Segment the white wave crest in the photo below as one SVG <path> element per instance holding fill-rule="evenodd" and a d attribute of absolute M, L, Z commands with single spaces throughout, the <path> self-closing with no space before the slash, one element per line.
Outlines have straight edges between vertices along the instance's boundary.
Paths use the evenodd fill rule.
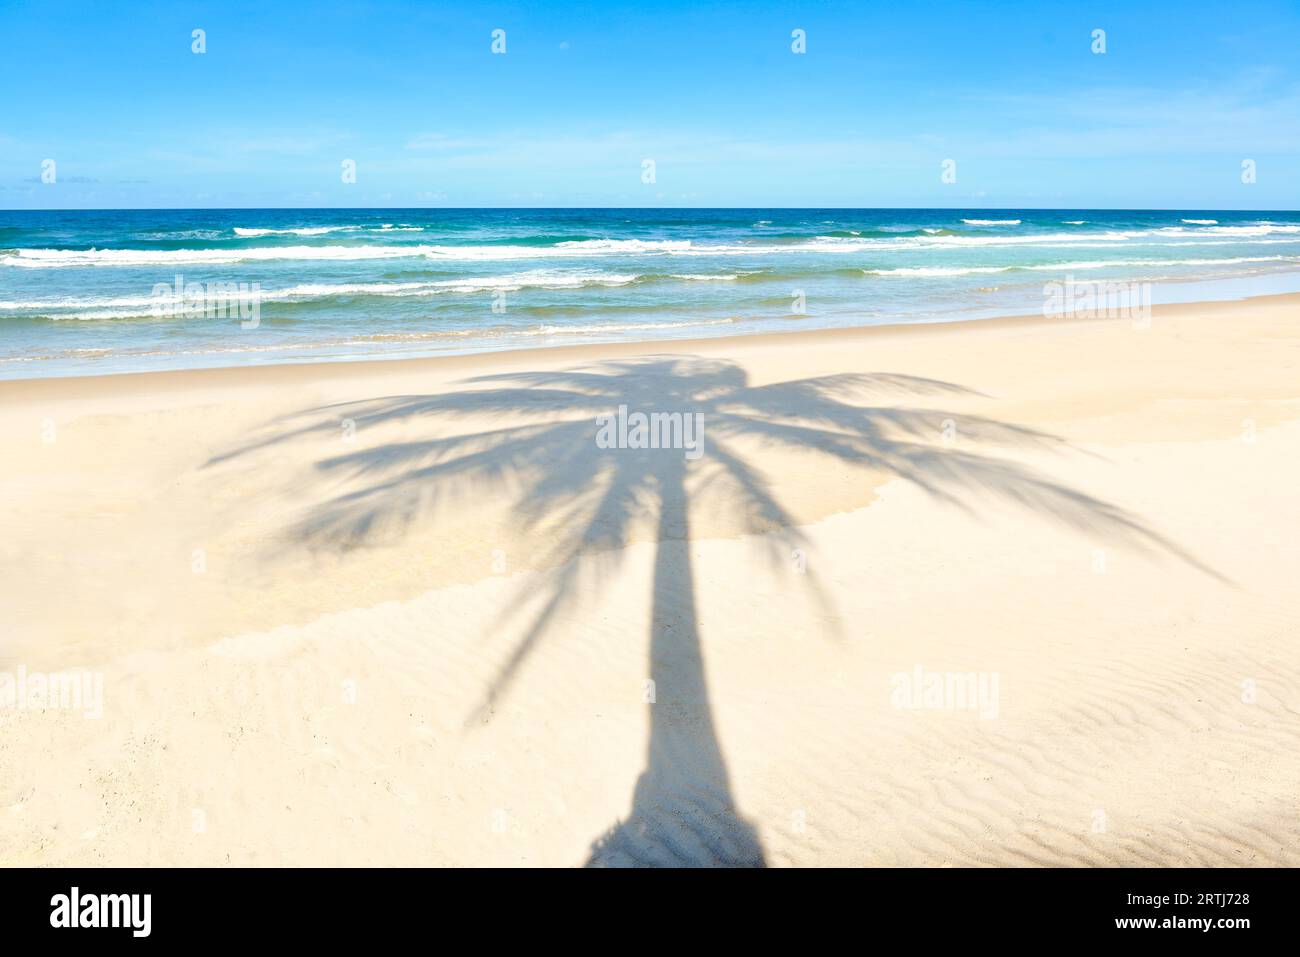
<path fill-rule="evenodd" d="M 342 226 L 305 227 L 295 228 L 265 228 L 233 227 L 233 232 L 240 237 L 251 238 L 278 235 L 312 236 L 329 234 L 335 232 L 361 230 L 361 226 L 346 225 Z"/>
<path fill-rule="evenodd" d="M 1296 257 L 1269 256 L 1265 257 L 1239 257 L 1183 259 L 1101 260 L 1091 260 L 1044 264 L 992 266 L 950 267 L 907 267 L 892 269 L 875 269 L 863 270 L 864 274 L 877 276 L 928 278 L 944 278 L 1007 272 L 1016 270 L 1058 272 L 1112 268 L 1197 266 L 1235 265 L 1274 262 L 1300 262 Z"/>
<path fill-rule="evenodd" d="M 33 268 L 117 267 L 192 265 L 222 265 L 254 261 L 297 260 L 351 260 L 405 258 L 423 256 L 433 247 L 411 246 L 287 246 L 283 247 L 257 247 L 245 249 L 186 249 L 164 250 L 112 249 L 71 250 L 61 249 L 17 249 L 0 256 L 0 265 Z"/>
<path fill-rule="evenodd" d="M 766 256 L 803 253 L 851 253 L 989 246 L 1053 246 L 1096 248 L 1127 242 L 1136 245 L 1165 245 L 1161 240 L 1186 239 L 1185 245 L 1225 244 L 1233 239 L 1255 243 L 1294 242 L 1294 238 L 1267 240 L 1270 235 L 1293 237 L 1300 232 L 1300 223 L 1186 228 L 1177 226 L 1143 230 L 1113 230 L 1085 233 L 1074 231 L 1023 235 L 990 234 L 970 236 L 934 235 L 882 238 L 820 236 L 786 243 L 723 243 L 699 245 L 687 240 L 574 240 L 551 246 L 495 245 L 459 246 L 435 245 L 301 245 L 239 249 L 186 249 L 164 250 L 116 249 L 71 250 L 50 248 L 12 249 L 0 253 L 0 266 L 46 269 L 59 268 L 212 265 L 269 261 L 341 261 L 416 258 L 453 262 L 479 262 L 619 256 Z"/>
<path fill-rule="evenodd" d="M 1276 234 L 1295 234 L 1300 233 L 1300 225 L 1294 224 L 1261 224 L 1259 225 L 1225 226 L 1212 226 L 1203 230 L 1197 230 L 1194 234 L 1208 233 L 1218 235 L 1244 236 L 1249 237 Z"/>
<path fill-rule="evenodd" d="M 863 270 L 864 274 L 878 276 L 932 278 L 939 278 L 956 277 L 977 274 L 991 274 L 1009 271 L 1015 267 L 1009 266 L 997 266 L 995 267 L 905 267 L 893 269 L 871 269 Z"/>
<path fill-rule="evenodd" d="M 693 248 L 690 240 L 603 240 L 577 240 L 561 242 L 554 248 L 588 252 L 654 252 L 658 251 L 673 252 L 684 251 Z"/>
<path fill-rule="evenodd" d="M 235 291 L 217 288 L 205 293 L 205 302 L 244 300 L 252 294 L 260 303 L 306 301 L 352 296 L 419 297 L 447 294 L 540 289 L 572 289 L 621 286 L 638 281 L 639 275 L 590 271 L 563 271 L 531 270 L 494 277 L 469 277 L 438 281 L 355 283 L 307 283 L 280 289 L 259 290 L 251 294 L 246 290 Z M 153 315 L 158 307 L 172 301 L 166 296 L 125 296 L 119 297 L 0 301 L 0 311 L 15 311 L 56 319 L 101 320 L 133 318 Z"/>

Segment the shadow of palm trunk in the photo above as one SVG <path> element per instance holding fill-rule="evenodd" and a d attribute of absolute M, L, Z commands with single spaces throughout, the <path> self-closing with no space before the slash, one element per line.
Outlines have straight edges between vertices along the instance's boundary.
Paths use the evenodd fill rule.
<path fill-rule="evenodd" d="M 645 766 L 634 789 L 630 814 L 594 843 L 587 866 L 764 866 L 764 857 L 755 829 L 738 814 L 712 716 L 698 627 L 690 551 L 689 517 L 684 484 L 684 470 L 679 466 L 661 489 L 651 615 L 650 658 L 650 729 Z"/>

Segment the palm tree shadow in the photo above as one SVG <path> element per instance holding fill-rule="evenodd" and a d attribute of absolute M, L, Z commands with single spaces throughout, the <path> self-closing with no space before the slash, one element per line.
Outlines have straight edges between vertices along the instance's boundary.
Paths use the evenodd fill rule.
<path fill-rule="evenodd" d="M 1000 500 L 1124 546 L 1175 557 L 1219 577 L 1128 513 L 1014 462 L 935 443 L 952 421 L 980 444 L 1049 448 L 1064 447 L 1056 437 L 991 419 L 894 404 L 857 404 L 865 399 L 977 395 L 959 385 L 897 374 L 846 374 L 752 386 L 744 369 L 731 361 L 685 356 L 660 356 L 547 372 L 511 373 L 470 379 L 464 389 L 444 394 L 395 396 L 307 410 L 280 422 L 280 432 L 213 459 L 213 463 L 335 428 L 344 413 L 360 430 L 385 422 L 420 421 L 423 417 L 508 419 L 506 424 L 457 435 L 392 443 L 325 458 L 315 468 L 360 482 L 360 487 L 326 501 L 291 529 L 294 539 L 316 548 L 346 550 L 399 534 L 459 495 L 507 495 L 513 519 L 524 529 L 553 537 L 546 563 L 556 568 L 544 592 L 503 611 L 498 625 L 522 616 L 522 636 L 467 723 L 486 720 L 539 640 L 619 568 L 626 546 L 641 529 L 655 542 L 649 637 L 650 725 L 644 769 L 637 781 L 628 815 L 593 843 L 588 865 L 762 866 L 765 857 L 756 831 L 739 813 L 713 720 L 699 631 L 691 553 L 691 520 L 705 501 L 766 544 L 769 562 L 786 563 L 792 550 L 810 546 L 744 447 L 761 446 L 812 453 L 909 481 L 940 501 L 971 511 L 982 500 Z M 703 417 L 701 454 L 680 448 L 632 448 L 598 442 L 598 419 L 621 408 Z M 812 572 L 804 577 L 828 624 L 837 620 L 829 597 Z M 555 536 L 556 521 L 570 533 Z"/>

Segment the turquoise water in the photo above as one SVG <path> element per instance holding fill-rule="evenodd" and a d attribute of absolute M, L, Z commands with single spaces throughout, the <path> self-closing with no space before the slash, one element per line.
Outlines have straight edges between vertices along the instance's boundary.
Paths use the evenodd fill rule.
<path fill-rule="evenodd" d="M 0 211 L 0 379 L 160 369 L 428 355 L 588 342 L 696 337 L 826 327 L 951 320 L 1042 312 L 1045 283 L 1066 281 L 1151 282 L 1155 301 L 1224 297 L 1300 287 L 1300 212 L 1029 210 L 382 210 Z"/>

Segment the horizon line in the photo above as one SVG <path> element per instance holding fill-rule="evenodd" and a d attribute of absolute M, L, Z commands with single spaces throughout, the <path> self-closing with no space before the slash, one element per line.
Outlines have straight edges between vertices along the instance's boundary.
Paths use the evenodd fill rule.
<path fill-rule="evenodd" d="M 1053 206 L 1049 207 L 1014 206 L 993 207 L 983 206 L 753 206 L 743 205 L 717 206 L 516 206 L 446 205 L 442 206 L 298 206 L 86 207 L 52 208 L 0 207 L 0 213 L 17 212 L 25 213 L 134 212 L 293 211 L 297 212 L 354 211 L 379 210 L 388 211 L 535 211 L 576 210 L 634 212 L 661 211 L 734 211 L 757 210 L 815 211 L 820 210 L 859 211 L 993 212 L 1168 212 L 1281 213 L 1300 214 L 1300 209 L 1254 207 L 1242 208 L 1188 206 L 1138 207 Z"/>

